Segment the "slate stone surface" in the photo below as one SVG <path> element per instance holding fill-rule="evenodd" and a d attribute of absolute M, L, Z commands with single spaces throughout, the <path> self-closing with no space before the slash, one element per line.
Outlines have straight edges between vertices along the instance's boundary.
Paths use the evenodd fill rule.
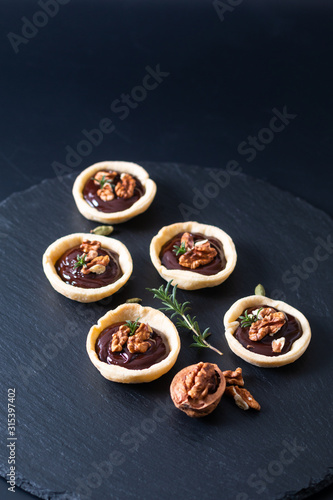
<path fill-rule="evenodd" d="M 327 215 L 304 202 L 265 183 L 234 172 L 227 183 L 226 177 L 212 178 L 215 172 L 183 165 L 146 163 L 146 167 L 159 186 L 157 198 L 146 213 L 116 228 L 113 234 L 128 246 L 134 261 L 134 272 L 128 284 L 113 297 L 94 304 L 78 304 L 54 292 L 43 273 L 40 259 L 46 247 L 57 238 L 73 232 L 88 231 L 96 225 L 78 214 L 71 193 L 74 175 L 47 181 L 22 193 L 14 194 L 0 205 L 1 243 L 1 359 L 2 403 L 0 409 L 1 436 L 6 439 L 6 400 L 8 387 L 16 387 L 17 435 L 17 484 L 43 499 L 156 499 L 207 498 L 229 500 L 302 498 L 332 482 L 333 438 L 330 430 L 332 379 L 331 363 L 332 341 L 331 329 L 332 221 Z M 151 238 L 165 224 L 181 221 L 184 217 L 219 226 L 232 236 L 238 252 L 238 262 L 234 273 L 219 287 L 191 292 L 178 291 L 179 300 L 189 299 L 202 327 L 211 326 L 211 342 L 224 352 L 223 358 L 207 350 L 201 351 L 190 348 L 191 338 L 186 331 L 181 332 L 182 346 L 181 353 L 173 370 L 154 383 L 126 386 L 106 381 L 90 362 L 85 350 L 86 335 L 91 325 L 108 310 L 124 302 L 127 298 L 139 296 L 145 305 L 159 306 L 145 287 L 158 287 L 163 282 L 151 264 L 148 251 Z M 231 353 L 224 338 L 223 315 L 232 303 L 242 296 L 251 294 L 259 281 L 265 285 L 268 295 L 279 296 L 306 314 L 312 327 L 313 337 L 307 352 L 294 364 L 278 369 L 261 369 L 248 364 Z M 170 382 L 177 370 L 200 360 L 217 362 L 223 370 L 242 366 L 247 387 L 262 405 L 262 412 L 242 411 L 225 398 L 212 415 L 203 419 L 191 419 L 174 408 L 168 394 Z M 0 475 L 5 476 L 8 471 L 6 446 L 0 446 Z"/>

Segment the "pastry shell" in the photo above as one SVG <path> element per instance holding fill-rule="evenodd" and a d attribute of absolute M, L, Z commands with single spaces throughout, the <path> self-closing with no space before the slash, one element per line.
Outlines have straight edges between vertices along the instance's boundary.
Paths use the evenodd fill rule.
<path fill-rule="evenodd" d="M 82 171 L 75 180 L 72 191 L 75 202 L 80 213 L 87 219 L 104 223 L 111 223 L 115 224 L 125 222 L 147 210 L 154 198 L 156 193 L 156 185 L 144 168 L 134 163 L 119 161 L 105 161 L 96 163 Z M 102 212 L 90 206 L 84 198 L 83 194 L 84 186 L 88 180 L 101 170 L 116 171 L 120 173 L 127 173 L 132 175 L 139 179 L 145 190 L 144 195 L 137 200 L 132 206 L 125 210 L 117 212 L 109 213 Z"/>
<path fill-rule="evenodd" d="M 308 321 L 302 313 L 293 307 L 284 302 L 271 299 L 264 296 L 254 295 L 237 300 L 226 313 L 224 317 L 225 335 L 230 349 L 238 356 L 244 360 L 254 365 L 262 367 L 278 367 L 294 362 L 304 353 L 308 346 L 311 338 L 311 329 Z M 239 325 L 237 318 L 247 309 L 253 307 L 260 307 L 264 305 L 269 306 L 286 313 L 293 315 L 299 322 L 303 332 L 301 337 L 294 342 L 289 352 L 276 356 L 267 356 L 252 352 L 243 347 L 241 343 L 233 336 Z"/>
<path fill-rule="evenodd" d="M 113 310 L 111 310 L 100 319 L 97 324 L 92 326 L 88 334 L 86 345 L 87 352 L 91 361 L 100 372 L 102 376 L 111 381 L 123 383 L 139 383 L 152 381 L 160 377 L 171 369 L 176 362 L 180 349 L 180 339 L 176 327 L 167 316 L 160 311 L 149 307 L 144 307 L 138 304 L 123 304 Z M 113 324 L 120 322 L 129 320 L 134 321 L 139 318 L 141 323 L 147 323 L 164 336 L 164 340 L 168 342 L 170 349 L 168 356 L 164 359 L 148 368 L 140 370 L 129 369 L 121 366 L 109 364 L 100 360 L 97 355 L 95 347 L 96 342 L 99 335 L 102 331 Z"/>
<path fill-rule="evenodd" d="M 61 294 L 73 300 L 85 303 L 98 301 L 113 294 L 123 286 L 128 280 L 132 274 L 133 266 L 131 255 L 125 245 L 117 240 L 104 236 L 81 233 L 75 233 L 63 237 L 55 241 L 48 247 L 43 256 L 43 268 L 46 276 L 54 289 Z M 55 267 L 57 260 L 68 250 L 82 243 L 84 239 L 100 241 L 103 248 L 116 252 L 119 257 L 119 262 L 123 275 L 115 282 L 103 287 L 93 289 L 78 287 L 65 283 L 58 274 Z"/>
<path fill-rule="evenodd" d="M 168 281 L 172 280 L 172 285 L 185 290 L 194 290 L 209 287 L 217 286 L 227 279 L 234 269 L 237 261 L 237 253 L 233 241 L 230 236 L 218 227 L 199 223 L 192 221 L 177 223 L 167 226 L 162 227 L 158 233 L 152 240 L 150 246 L 150 254 L 151 260 L 161 277 Z M 181 232 L 200 233 L 208 237 L 213 237 L 217 239 L 222 243 L 226 261 L 226 267 L 221 271 L 213 275 L 206 276 L 189 270 L 168 269 L 162 265 L 159 255 L 163 245 L 173 238 L 176 235 Z"/>

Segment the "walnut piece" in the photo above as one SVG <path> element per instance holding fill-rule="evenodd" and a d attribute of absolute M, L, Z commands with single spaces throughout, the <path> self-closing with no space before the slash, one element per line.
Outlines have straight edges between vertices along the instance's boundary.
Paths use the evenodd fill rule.
<path fill-rule="evenodd" d="M 112 181 L 117 176 L 117 172 L 101 171 L 100 171 L 96 173 L 94 177 L 94 184 L 96 185 L 100 185 L 100 180 L 101 182 L 104 176 L 104 180 L 107 180 Z"/>
<path fill-rule="evenodd" d="M 111 343 L 109 346 L 109 350 L 112 352 L 118 352 L 122 351 L 123 347 L 126 343 L 127 342 L 130 331 L 129 327 L 126 325 L 121 325 L 117 331 L 113 334 Z"/>
<path fill-rule="evenodd" d="M 273 352 L 280 353 L 282 350 L 285 344 L 285 337 L 281 337 L 281 338 L 273 340 L 272 343 L 272 348 Z"/>
<path fill-rule="evenodd" d="M 183 243 L 187 251 L 193 248 L 194 246 L 194 239 L 192 235 L 190 233 L 186 232 L 182 234 L 181 241 L 181 246 Z"/>
<path fill-rule="evenodd" d="M 217 254 L 217 250 L 210 245 L 209 241 L 205 241 L 205 242 L 199 245 L 195 245 L 192 249 L 188 251 L 184 254 L 180 256 L 179 260 L 179 264 L 183 266 L 191 269 L 195 269 L 201 265 L 205 265 L 209 263 L 214 259 Z"/>
<path fill-rule="evenodd" d="M 100 242 L 96 240 L 92 241 L 85 239 L 82 242 L 81 246 L 80 244 L 80 248 L 84 253 L 88 254 L 91 251 L 96 251 L 97 253 L 101 246 L 101 244 Z M 87 254 L 86 260 L 88 259 L 88 255 Z"/>
<path fill-rule="evenodd" d="M 229 385 L 235 385 L 243 387 L 244 385 L 244 380 L 242 374 L 242 370 L 239 366 L 235 371 L 229 370 L 223 371 L 223 374 L 226 380 L 226 384 Z"/>
<path fill-rule="evenodd" d="M 116 184 L 115 191 L 116 195 L 121 198 L 125 199 L 129 199 L 133 196 L 136 183 L 135 179 L 129 174 L 123 174 L 120 181 Z"/>
<path fill-rule="evenodd" d="M 110 261 L 110 257 L 107 255 L 103 255 L 105 256 L 98 256 L 94 258 L 84 266 L 82 267 L 81 271 L 84 275 L 88 274 L 92 272 L 96 274 L 101 274 L 105 272 L 106 268 L 106 267 Z"/>
<path fill-rule="evenodd" d="M 114 199 L 115 197 L 112 187 L 109 183 L 106 183 L 103 188 L 97 190 L 97 195 L 104 201 L 110 201 Z"/>
<path fill-rule="evenodd" d="M 259 403 L 254 399 L 250 392 L 243 388 L 233 385 L 226 387 L 225 392 L 228 395 L 234 398 L 235 402 L 240 409 L 247 410 L 251 408 L 259 411 L 261 407 Z"/>
<path fill-rule="evenodd" d="M 252 324 L 249 330 L 249 336 L 250 340 L 254 341 L 258 341 L 264 338 L 268 334 L 273 335 L 282 328 L 282 327 L 286 322 L 286 317 L 284 313 L 276 311 L 272 308 L 265 308 L 260 311 L 259 316 L 260 319 Z"/>
<path fill-rule="evenodd" d="M 188 374 L 185 378 L 185 386 L 189 396 L 192 400 L 197 401 L 206 397 L 209 392 L 213 392 L 217 388 L 218 382 L 217 375 L 213 365 L 209 363 L 201 362 L 197 364 L 195 369 Z"/>
<path fill-rule="evenodd" d="M 199 364 L 189 366 L 177 373 L 172 382 L 170 389 L 171 397 L 176 407 L 192 417 L 201 417 L 209 414 L 216 408 L 222 397 L 225 387 L 225 380 L 222 372 L 216 364 L 200 362 Z"/>
<path fill-rule="evenodd" d="M 86 265 L 81 268 L 82 274 L 86 275 L 92 272 L 97 274 L 101 274 L 106 271 L 106 267 L 110 261 L 110 257 L 107 255 L 102 256 L 98 256 L 98 251 L 101 247 L 101 243 L 96 240 L 92 241 L 85 239 L 80 246 L 80 248 L 86 256 L 85 261 Z"/>
<path fill-rule="evenodd" d="M 147 324 L 141 323 L 139 327 L 135 332 L 135 334 L 129 337 L 127 343 L 127 347 L 130 353 L 145 353 L 149 348 L 151 344 L 147 341 L 150 337 L 150 335 L 153 331 L 151 327 Z"/>

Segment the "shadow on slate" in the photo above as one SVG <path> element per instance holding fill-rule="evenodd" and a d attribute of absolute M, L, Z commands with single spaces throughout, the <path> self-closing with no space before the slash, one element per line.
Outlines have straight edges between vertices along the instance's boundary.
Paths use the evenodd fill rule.
<path fill-rule="evenodd" d="M 321 249 L 322 260 L 314 260 L 315 248 L 332 237 L 333 222 L 327 215 L 285 192 L 241 174 L 232 176 L 228 185 L 208 191 L 215 196 L 201 201 L 203 209 L 193 207 L 194 187 L 203 193 L 211 180 L 208 170 L 183 165 L 146 163 L 146 167 L 158 186 L 157 197 L 146 213 L 116 228 L 112 235 L 126 244 L 133 255 L 134 271 L 127 285 L 114 296 L 95 304 L 78 304 L 54 292 L 43 273 L 41 262 L 43 252 L 50 243 L 63 235 L 92 229 L 96 224 L 83 218 L 78 212 L 71 195 L 73 176 L 50 180 L 7 199 L 0 205 L 2 281 L 2 301 L 1 378 L 4 388 L 16 386 L 17 436 L 17 484 L 41 498 L 54 499 L 165 499 L 174 498 L 273 499 L 302 498 L 332 482 L 333 440 L 329 422 L 331 406 L 329 395 L 332 390 L 331 360 L 332 340 L 329 307 L 331 288 L 328 277 L 332 275 L 332 248 Z M 183 220 L 179 203 L 196 210 L 190 218 L 223 228 L 234 240 L 238 253 L 238 262 L 234 273 L 219 287 L 191 292 L 179 291 L 179 300 L 190 299 L 201 328 L 211 327 L 211 342 L 225 353 L 220 359 L 214 352 L 190 349 L 191 335 L 181 331 L 182 347 L 177 363 L 169 373 L 151 384 L 125 386 L 106 381 L 90 362 L 85 349 L 86 335 L 91 325 L 108 310 L 117 306 L 130 297 L 142 297 L 144 305 L 160 306 L 145 287 L 157 287 L 163 282 L 149 260 L 150 239 L 163 225 Z M 285 294 L 285 300 L 306 314 L 314 332 L 308 351 L 294 364 L 274 370 L 257 368 L 237 358 L 229 349 L 224 338 L 223 315 L 235 300 L 251 293 L 260 281 L 269 293 Z M 178 370 L 200 360 L 217 362 L 222 369 L 242 367 L 247 387 L 261 404 L 262 412 L 242 411 L 225 398 L 212 415 L 204 419 L 191 419 L 174 408 L 168 394 L 170 382 Z M 4 477 L 8 471 L 6 449 L 3 445 L 0 449 L 0 473 Z M 6 400 L 0 407 L 2 436 L 6 436 Z M 303 279 L 295 279 L 292 266 L 302 266 Z"/>

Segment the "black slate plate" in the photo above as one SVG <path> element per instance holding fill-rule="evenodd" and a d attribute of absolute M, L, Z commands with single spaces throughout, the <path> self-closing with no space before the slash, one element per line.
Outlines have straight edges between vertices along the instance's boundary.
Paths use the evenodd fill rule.
<path fill-rule="evenodd" d="M 83 305 L 66 299 L 52 289 L 42 272 L 41 259 L 45 248 L 58 237 L 74 232 L 88 231 L 96 225 L 82 217 L 76 209 L 70 192 L 75 175 L 47 181 L 22 193 L 13 195 L 0 205 L 2 300 L 1 376 L 4 397 L 1 407 L 1 434 L 6 441 L 7 388 L 16 387 L 17 435 L 17 484 L 42 498 L 71 499 L 127 499 L 208 498 L 228 500 L 302 498 L 332 481 L 333 441 L 330 424 L 332 380 L 331 363 L 332 338 L 330 317 L 332 261 L 332 221 L 327 215 L 285 192 L 241 174 L 212 180 L 211 171 L 196 167 L 148 163 L 146 167 L 158 185 L 158 194 L 151 208 L 144 214 L 117 228 L 112 236 L 124 242 L 131 251 L 134 262 L 133 276 L 125 287 L 113 297 L 94 304 Z M 159 306 L 145 287 L 156 287 L 163 283 L 150 262 L 148 251 L 151 238 L 162 225 L 182 220 L 187 209 L 188 218 L 220 226 L 232 236 L 238 252 L 238 263 L 232 276 L 218 288 L 189 292 L 178 291 L 180 300 L 189 299 L 202 327 L 211 326 L 211 342 L 224 352 L 223 358 L 207 350 L 201 351 L 190 348 L 191 336 L 181 331 L 182 349 L 174 369 L 157 381 L 146 385 L 126 386 L 111 383 L 103 378 L 90 362 L 85 350 L 86 335 L 91 325 L 108 310 L 135 296 L 143 297 L 143 305 Z M 269 295 L 279 296 L 306 314 L 312 326 L 313 338 L 307 352 L 295 364 L 273 370 L 257 368 L 240 360 L 228 349 L 223 332 L 222 321 L 224 313 L 236 299 L 252 293 L 258 282 L 264 283 Z M 218 362 L 222 370 L 242 366 L 247 387 L 263 406 L 260 413 L 242 411 L 225 399 L 211 416 L 200 420 L 191 419 L 173 407 L 168 394 L 170 381 L 178 370 L 200 360 Z M 0 473 L 4 477 L 8 471 L 6 446 L 0 447 Z"/>

